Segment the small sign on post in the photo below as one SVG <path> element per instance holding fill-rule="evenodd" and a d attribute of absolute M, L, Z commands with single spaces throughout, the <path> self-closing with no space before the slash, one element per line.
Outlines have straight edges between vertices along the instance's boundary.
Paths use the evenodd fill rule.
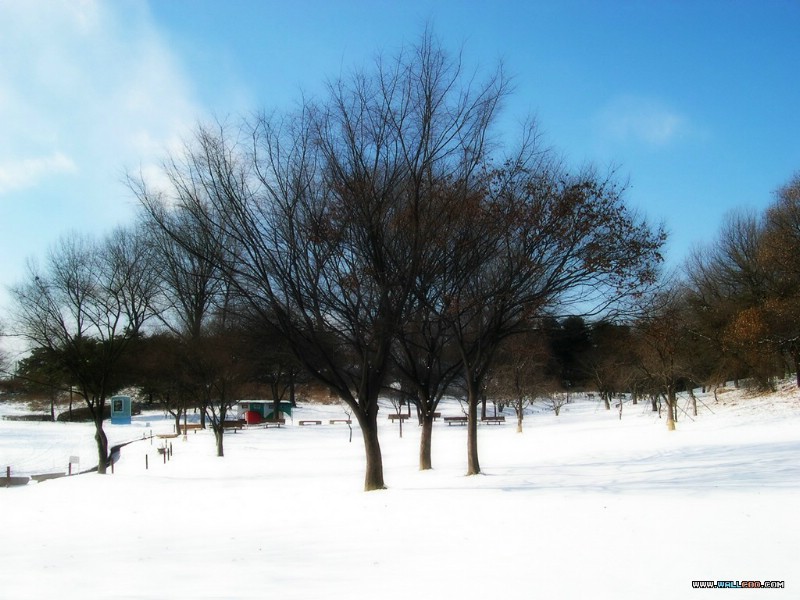
<path fill-rule="evenodd" d="M 69 461 L 68 470 L 68 474 L 72 476 L 73 464 L 78 465 L 80 464 L 80 460 L 79 456 L 70 456 Z"/>

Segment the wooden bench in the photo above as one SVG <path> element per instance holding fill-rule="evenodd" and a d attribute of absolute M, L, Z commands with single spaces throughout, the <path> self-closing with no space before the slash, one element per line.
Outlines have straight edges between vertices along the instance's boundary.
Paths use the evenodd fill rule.
<path fill-rule="evenodd" d="M 36 475 L 32 475 L 30 478 L 37 482 L 41 482 L 53 479 L 61 478 L 66 476 L 66 474 L 62 472 L 56 473 L 49 473 Z"/>
<path fill-rule="evenodd" d="M 266 429 L 272 426 L 280 428 L 281 426 L 285 424 L 285 418 L 280 418 L 276 419 L 269 419 L 265 420 L 260 424 L 263 424 Z"/>
<path fill-rule="evenodd" d="M 5 487 L 26 485 L 30 482 L 30 477 L 24 476 L 15 476 L 11 477 L 5 476 L 7 477 L 0 477 L 0 487 L 4 486 Z"/>
<path fill-rule="evenodd" d="M 192 430 L 199 430 L 203 428 L 202 424 L 198 423 L 189 423 L 185 425 L 181 424 L 178 429 L 178 434 L 186 432 L 183 431 L 185 427 L 185 431 Z"/>
<path fill-rule="evenodd" d="M 403 421 L 408 419 L 410 417 L 406 414 L 388 414 L 388 419 L 394 422 L 394 421 L 398 420 Z"/>
<path fill-rule="evenodd" d="M 491 417 L 484 417 L 480 420 L 483 422 L 489 424 L 493 423 L 497 424 L 501 424 L 505 422 L 505 416 L 495 416 Z"/>
<path fill-rule="evenodd" d="M 323 421 L 319 420 L 300 420 L 299 423 L 300 426 L 313 425 L 321 425 Z"/>
<path fill-rule="evenodd" d="M 223 423 L 223 429 L 227 430 L 228 429 L 233 429 L 235 433 L 237 430 L 242 429 L 246 425 L 246 421 L 243 419 L 237 419 L 235 420 L 225 420 Z"/>
<path fill-rule="evenodd" d="M 455 424 L 462 425 L 466 425 L 468 421 L 468 416 L 451 416 L 449 417 L 444 417 L 443 420 L 449 425 Z"/>
<path fill-rule="evenodd" d="M 338 423 L 343 423 L 349 425 L 353 422 L 349 419 L 332 419 L 328 422 L 332 425 Z"/>

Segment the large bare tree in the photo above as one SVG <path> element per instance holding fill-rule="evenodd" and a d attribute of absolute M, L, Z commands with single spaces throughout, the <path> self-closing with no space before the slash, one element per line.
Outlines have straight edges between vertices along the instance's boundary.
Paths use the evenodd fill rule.
<path fill-rule="evenodd" d="M 455 242 L 442 271 L 439 315 L 451 326 L 453 342 L 461 357 L 468 402 L 467 474 L 480 473 L 477 429 L 479 396 L 499 345 L 507 338 L 524 331 L 533 318 L 554 310 L 568 314 L 590 314 L 602 312 L 624 297 L 636 294 L 655 281 L 664 235 L 660 229 L 654 228 L 625 205 L 622 188 L 610 177 L 601 177 L 591 169 L 572 175 L 538 147 L 533 129 L 518 154 L 488 174 L 484 192 L 462 211 L 460 220 L 450 222 Z"/>

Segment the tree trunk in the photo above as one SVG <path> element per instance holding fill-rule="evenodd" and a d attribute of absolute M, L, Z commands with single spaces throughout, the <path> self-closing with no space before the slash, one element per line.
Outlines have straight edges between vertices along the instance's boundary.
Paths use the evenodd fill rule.
<path fill-rule="evenodd" d="M 468 382 L 468 442 L 467 446 L 468 458 L 468 464 L 467 475 L 475 475 L 480 473 L 480 467 L 478 453 L 477 425 L 478 421 L 478 410 L 479 394 L 473 382 Z"/>
<path fill-rule="evenodd" d="M 610 410 L 611 406 L 610 405 L 610 394 L 605 392 L 601 394 L 603 398 L 604 402 L 604 406 L 606 410 Z"/>
<path fill-rule="evenodd" d="M 697 407 L 697 400 L 692 388 L 689 385 L 689 395 L 691 400 L 692 410 L 693 416 L 698 416 Z"/>
<path fill-rule="evenodd" d="M 181 421 L 182 412 L 179 407 L 173 414 L 175 421 L 175 430 L 176 434 L 181 434 L 181 426 L 180 419 Z M 187 431 L 183 431 L 183 434 L 186 435 Z"/>
<path fill-rule="evenodd" d="M 278 419 L 281 417 L 280 406 L 280 401 L 276 392 L 273 397 L 273 413 L 272 415 L 273 419 Z"/>
<path fill-rule="evenodd" d="M 224 430 L 223 423 L 221 420 L 218 425 L 213 427 L 215 436 L 216 445 L 217 457 L 224 457 L 224 444 L 223 446 Z"/>
<path fill-rule="evenodd" d="M 674 389 L 669 388 L 667 395 L 667 427 L 669 431 L 675 431 L 675 410 L 676 398 Z"/>
<path fill-rule="evenodd" d="M 107 437 L 103 429 L 103 411 L 101 406 L 99 412 L 99 417 L 95 417 L 95 428 L 96 426 L 95 439 L 97 444 L 98 456 L 98 465 L 97 470 L 98 474 L 106 474 L 108 462 L 108 442 Z"/>
<path fill-rule="evenodd" d="M 487 398 L 485 393 L 484 393 L 482 394 L 481 395 L 481 419 L 485 419 L 487 416 Z"/>
<path fill-rule="evenodd" d="M 377 411 L 375 410 L 364 416 L 359 415 L 359 422 L 362 432 L 365 447 L 366 461 L 365 483 L 364 487 L 365 491 L 369 491 L 385 489 L 385 485 L 383 476 L 382 455 L 378 437 L 377 416 Z"/>
<path fill-rule="evenodd" d="M 428 470 L 432 469 L 432 459 L 431 454 L 432 444 L 433 416 L 432 412 L 428 412 L 423 415 L 421 424 L 422 428 L 420 441 L 419 462 L 419 470 Z"/>
<path fill-rule="evenodd" d="M 293 370 L 290 370 L 289 375 L 289 401 L 292 408 L 297 408 L 296 397 L 295 374 Z"/>

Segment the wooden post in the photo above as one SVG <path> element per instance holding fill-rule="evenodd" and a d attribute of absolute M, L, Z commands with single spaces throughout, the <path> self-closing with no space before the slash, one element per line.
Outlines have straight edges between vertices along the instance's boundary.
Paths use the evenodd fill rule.
<path fill-rule="evenodd" d="M 145 458 L 145 467 L 147 471 L 149 468 L 149 457 L 146 453 Z"/>

